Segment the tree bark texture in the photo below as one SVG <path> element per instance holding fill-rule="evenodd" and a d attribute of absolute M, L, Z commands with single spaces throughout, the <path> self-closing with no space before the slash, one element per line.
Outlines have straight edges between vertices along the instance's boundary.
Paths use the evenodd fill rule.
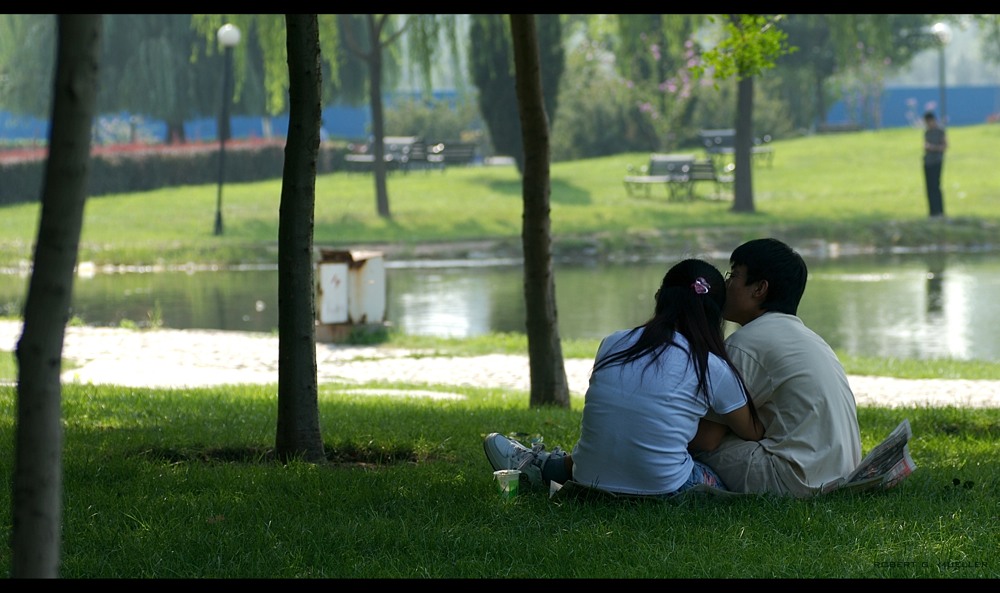
<path fill-rule="evenodd" d="M 325 457 L 319 422 L 315 327 L 315 292 L 313 252 L 316 165 L 320 138 L 321 114 L 321 58 L 317 15 L 286 15 L 289 80 L 289 125 L 286 143 L 279 216 L 279 372 L 276 453 L 279 459 L 301 458 L 313 462 L 323 461 Z"/>
<path fill-rule="evenodd" d="M 752 76 L 741 70 L 737 74 L 737 103 L 735 127 L 734 152 L 734 200 L 732 208 L 733 212 L 751 213 L 755 211 L 753 195 L 751 150 L 753 143 L 753 104 L 754 80 Z M 730 15 L 731 21 L 740 27 L 740 15 Z"/>
<path fill-rule="evenodd" d="M 752 180 L 752 163 L 751 154 L 753 142 L 752 118 L 753 112 L 753 77 L 747 76 L 740 79 L 737 84 L 737 110 L 735 131 L 734 160 L 735 167 L 734 176 L 734 198 L 733 211 L 751 213 L 755 211 Z"/>
<path fill-rule="evenodd" d="M 27 297 L 25 302 L 23 332 L 17 343 L 18 376 L 17 419 L 13 484 L 12 578 L 57 578 L 60 558 L 62 446 L 60 370 L 66 323 L 68 319 L 83 216 L 90 161 L 91 124 L 95 113 L 101 24 L 101 15 L 59 15 L 49 151 L 42 188 L 40 221 Z"/>
<path fill-rule="evenodd" d="M 524 159 L 522 186 L 524 207 L 522 237 L 524 257 L 524 281 L 530 373 L 530 406 L 535 407 L 545 405 L 570 406 L 569 391 L 559 333 L 551 250 L 549 129 L 543 96 L 535 15 L 510 15 L 515 67 L 515 82 L 520 118 Z"/>

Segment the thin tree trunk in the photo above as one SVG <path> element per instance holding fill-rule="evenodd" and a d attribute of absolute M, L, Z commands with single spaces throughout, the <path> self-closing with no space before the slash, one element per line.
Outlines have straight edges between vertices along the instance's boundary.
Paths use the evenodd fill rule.
<path fill-rule="evenodd" d="M 289 126 L 286 144 L 279 217 L 279 373 L 276 454 L 281 461 L 299 457 L 311 462 L 323 461 L 325 456 L 319 422 L 315 327 L 315 296 L 313 246 L 316 165 L 320 139 L 321 115 L 321 72 L 318 15 L 286 15 L 286 26 L 289 78 Z"/>
<path fill-rule="evenodd" d="M 524 281 L 530 373 L 530 406 L 546 405 L 570 406 L 569 391 L 559 333 L 551 250 L 549 126 L 543 99 L 538 42 L 534 15 L 510 15 L 515 67 L 515 80 L 520 116 L 524 157 L 523 194 L 524 208 L 523 221 Z"/>
<path fill-rule="evenodd" d="M 370 50 L 368 62 L 369 70 L 369 98 L 371 105 L 372 117 L 373 143 L 373 173 L 376 191 L 377 211 L 380 217 L 387 219 L 391 218 L 387 188 L 387 173 L 384 155 L 384 112 L 382 100 L 381 82 L 382 72 L 382 46 L 380 38 L 383 22 L 376 24 L 374 15 L 365 15 L 369 23 L 369 30 Z"/>
<path fill-rule="evenodd" d="M 17 344 L 18 374 L 17 420 L 13 483 L 12 578 L 57 578 L 60 558 L 62 446 L 60 375 L 65 328 L 71 302 L 74 270 L 77 260 L 90 162 L 91 127 L 96 103 L 101 15 L 59 15 L 56 65 L 49 149 L 41 200 L 41 213 L 32 274 L 25 303 L 23 332 Z"/>

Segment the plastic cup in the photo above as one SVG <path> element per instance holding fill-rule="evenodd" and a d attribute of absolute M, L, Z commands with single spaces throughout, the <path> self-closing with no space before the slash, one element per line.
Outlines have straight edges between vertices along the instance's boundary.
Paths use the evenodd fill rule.
<path fill-rule="evenodd" d="M 500 496 L 505 499 L 511 499 L 517 496 L 519 488 L 519 484 L 521 472 L 520 470 L 507 469 L 494 471 L 494 477 L 497 483 Z"/>

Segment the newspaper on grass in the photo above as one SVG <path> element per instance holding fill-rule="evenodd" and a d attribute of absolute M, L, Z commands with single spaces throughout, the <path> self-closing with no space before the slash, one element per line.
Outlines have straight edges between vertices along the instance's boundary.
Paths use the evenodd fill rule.
<path fill-rule="evenodd" d="M 822 492 L 845 491 L 887 490 L 897 485 L 915 470 L 916 466 L 910 454 L 908 443 L 912 433 L 908 419 L 904 419 L 890 434 L 887 438 L 869 452 L 854 471 L 845 478 L 828 483 L 823 486 Z"/>

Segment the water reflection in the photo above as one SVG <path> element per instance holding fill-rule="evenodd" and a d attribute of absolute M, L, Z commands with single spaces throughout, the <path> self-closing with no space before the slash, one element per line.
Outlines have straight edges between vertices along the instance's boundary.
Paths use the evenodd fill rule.
<path fill-rule="evenodd" d="M 863 256 L 830 260 L 809 260 L 810 280 L 799 312 L 804 321 L 835 347 L 851 354 L 923 359 L 946 357 L 987 360 L 1000 359 L 1000 312 L 1000 259 L 992 253 Z M 166 327 L 273 332 L 277 329 L 277 270 L 269 268 L 234 271 L 97 274 L 76 280 L 72 312 L 91 325 L 119 325 L 125 320 L 142 326 L 157 323 Z M 467 337 L 494 331 L 524 332 L 523 275 L 517 262 L 499 262 L 486 266 L 470 266 L 468 262 L 444 262 L 439 268 L 425 261 L 417 265 L 386 261 L 387 319 L 404 334 Z M 555 265 L 556 293 L 561 336 L 565 338 L 599 338 L 616 329 L 642 324 L 652 311 L 654 293 L 668 263 Z M 27 277 L 0 274 L 0 314 L 17 315 L 27 286 Z M 729 262 L 714 261 L 723 269 Z"/>
<path fill-rule="evenodd" d="M 943 310 L 943 286 L 944 266 L 942 262 L 929 262 L 926 284 L 927 299 L 926 304 L 926 309 L 929 315 L 934 314 L 940 314 Z"/>
<path fill-rule="evenodd" d="M 841 271 L 822 268 L 813 274 L 800 311 L 801 316 L 833 345 L 852 353 L 896 356 L 902 358 L 934 358 L 941 357 L 994 359 L 997 353 L 995 340 L 990 336 L 977 345 L 972 338 L 972 308 L 985 310 L 995 308 L 992 302 L 975 303 L 971 280 L 981 273 L 969 274 L 966 264 L 957 263 L 950 267 L 946 276 L 939 264 L 929 267 L 921 262 L 897 262 L 887 271 Z M 835 302 L 819 291 L 831 291 L 840 302 Z M 989 281 L 989 273 L 983 270 L 984 280 Z"/>

